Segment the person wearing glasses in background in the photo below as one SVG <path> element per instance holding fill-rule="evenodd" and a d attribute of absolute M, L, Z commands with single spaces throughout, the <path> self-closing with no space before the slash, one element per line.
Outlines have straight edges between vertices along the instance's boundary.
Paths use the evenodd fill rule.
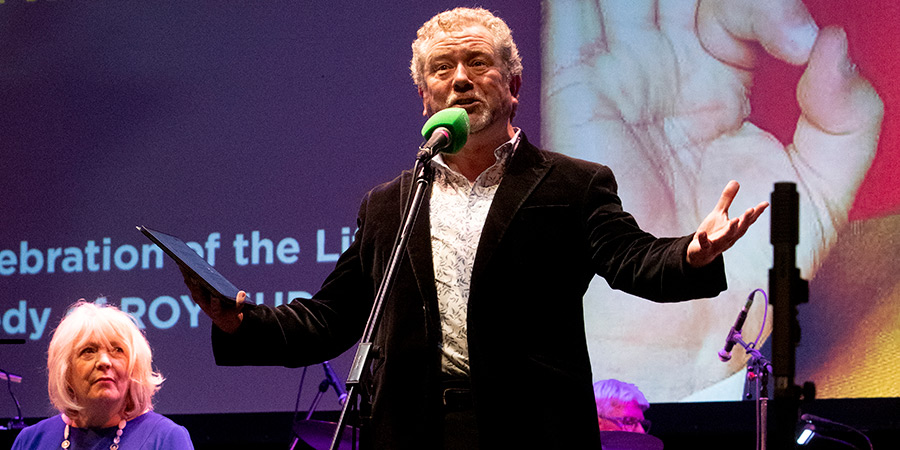
<path fill-rule="evenodd" d="M 607 379 L 594 382 L 594 392 L 600 431 L 624 431 L 641 433 L 645 434 L 649 432 L 651 421 L 644 419 L 644 413 L 650 406 L 644 395 L 636 385 L 613 379 Z"/>

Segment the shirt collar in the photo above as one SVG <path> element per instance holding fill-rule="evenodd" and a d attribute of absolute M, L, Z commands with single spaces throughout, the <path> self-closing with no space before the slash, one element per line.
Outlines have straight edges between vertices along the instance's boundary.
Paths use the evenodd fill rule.
<path fill-rule="evenodd" d="M 521 140 L 521 128 L 514 128 L 514 135 L 510 140 L 503 143 L 498 148 L 493 151 L 497 162 L 505 162 L 516 150 Z M 443 153 L 438 153 L 432 160 L 447 169 L 451 170 L 444 161 L 443 157 Z"/>

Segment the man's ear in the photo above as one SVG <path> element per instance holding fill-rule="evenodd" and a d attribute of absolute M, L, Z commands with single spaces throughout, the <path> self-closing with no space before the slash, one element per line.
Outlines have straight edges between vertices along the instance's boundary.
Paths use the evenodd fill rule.
<path fill-rule="evenodd" d="M 518 94 L 521 87 L 522 81 L 521 75 L 516 76 L 511 76 L 509 82 L 509 87 L 512 98 L 511 101 L 511 112 L 510 119 L 514 118 L 517 111 L 518 105 Z"/>
<path fill-rule="evenodd" d="M 423 89 L 421 87 L 417 87 L 417 90 L 418 94 L 422 100 L 423 104 L 423 117 L 428 117 L 427 103 L 426 102 Z"/>
<path fill-rule="evenodd" d="M 522 84 L 522 79 L 521 75 L 510 76 L 509 86 L 510 92 L 513 97 L 517 98 Z"/>

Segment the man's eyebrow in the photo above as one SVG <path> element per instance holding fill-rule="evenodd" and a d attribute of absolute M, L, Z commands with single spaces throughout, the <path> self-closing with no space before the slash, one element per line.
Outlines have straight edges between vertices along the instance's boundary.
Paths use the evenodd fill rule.
<path fill-rule="evenodd" d="M 477 57 L 488 57 L 494 59 L 495 55 L 493 52 L 480 49 L 471 49 L 463 52 L 463 59 L 469 59 Z M 426 63 L 432 62 L 437 60 L 450 58 L 454 51 L 435 51 L 426 59 Z"/>

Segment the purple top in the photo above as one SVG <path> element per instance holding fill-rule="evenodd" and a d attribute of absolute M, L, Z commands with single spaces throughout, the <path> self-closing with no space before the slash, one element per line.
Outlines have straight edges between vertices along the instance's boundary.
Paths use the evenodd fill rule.
<path fill-rule="evenodd" d="M 189 434 L 186 428 L 157 413 L 150 411 L 127 422 L 120 440 L 121 450 L 182 449 L 194 449 Z M 26 428 L 18 435 L 11 450 L 26 450 L 59 449 L 63 439 L 65 424 L 60 415 L 56 415 Z M 69 440 L 73 449 L 82 450 L 108 450 L 113 441 L 118 428 L 116 426 L 102 429 L 70 427 Z"/>

